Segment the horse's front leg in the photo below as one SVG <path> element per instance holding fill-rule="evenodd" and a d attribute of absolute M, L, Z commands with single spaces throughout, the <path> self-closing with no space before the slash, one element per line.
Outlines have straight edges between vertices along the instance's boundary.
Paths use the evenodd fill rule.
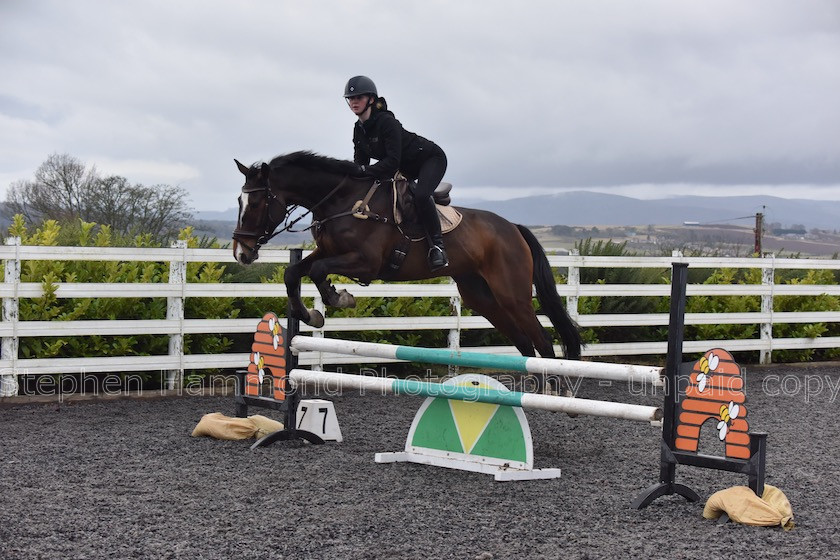
<path fill-rule="evenodd" d="M 317 249 L 309 255 L 297 263 L 287 267 L 284 274 L 284 281 L 287 291 L 289 306 L 289 313 L 290 317 L 298 319 L 311 326 L 318 328 L 324 326 L 324 317 L 319 311 L 312 309 L 308 309 L 305 305 L 300 295 L 301 291 L 301 279 L 310 274 L 310 268 L 321 258 Z"/>
<path fill-rule="evenodd" d="M 313 278 L 320 293 L 326 305 L 338 308 L 352 308 L 356 306 L 356 301 L 354 296 L 344 289 L 337 291 L 328 278 L 318 281 Z"/>
<path fill-rule="evenodd" d="M 369 281 L 374 278 L 378 269 L 378 264 L 372 264 L 370 259 L 358 252 L 354 252 L 341 255 L 325 258 L 313 263 L 309 273 L 310 278 L 315 282 L 323 298 L 326 305 L 339 308 L 348 308 L 355 307 L 356 303 L 355 297 L 344 289 L 337 291 L 328 278 L 328 274 L 337 274 L 365 281 Z"/>

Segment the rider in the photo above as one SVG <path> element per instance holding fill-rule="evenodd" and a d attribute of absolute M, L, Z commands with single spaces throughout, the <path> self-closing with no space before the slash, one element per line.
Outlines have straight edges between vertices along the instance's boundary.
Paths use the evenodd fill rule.
<path fill-rule="evenodd" d="M 351 110 L 358 118 L 353 135 L 355 163 L 359 164 L 361 172 L 383 181 L 391 180 L 398 170 L 409 179 L 418 181 L 414 196 L 418 215 L 426 231 L 430 247 L 428 257 L 430 268 L 434 271 L 448 266 L 448 260 L 444 247 L 440 221 L 432 196 L 434 190 L 442 180 L 447 166 L 447 158 L 442 149 L 432 141 L 404 129 L 392 112 L 388 110 L 385 98 L 379 97 L 374 82 L 366 76 L 354 76 L 347 82 L 344 95 Z M 378 160 L 376 164 L 370 165 L 371 158 Z"/>

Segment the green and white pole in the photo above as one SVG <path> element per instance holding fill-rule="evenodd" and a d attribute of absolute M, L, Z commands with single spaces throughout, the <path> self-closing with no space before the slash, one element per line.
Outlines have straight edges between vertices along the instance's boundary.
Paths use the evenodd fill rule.
<path fill-rule="evenodd" d="M 651 384 L 655 386 L 663 386 L 664 368 L 602 362 L 588 362 L 573 360 L 503 355 L 430 348 L 414 347 L 303 336 L 295 336 L 290 343 L 293 351 L 312 351 L 426 363 L 495 369 L 542 375 L 551 375 L 598 379 L 625 382 L 639 382 Z"/>
<path fill-rule="evenodd" d="M 519 407 L 525 409 L 539 409 L 563 413 L 606 417 L 645 422 L 656 422 L 662 419 L 662 408 L 648 406 L 539 394 L 497 390 L 483 387 L 474 387 L 340 373 L 294 369 L 288 374 L 293 383 L 315 385 L 320 391 L 335 391 L 351 389 L 389 394 L 433 397 L 472 402 L 480 402 Z"/>

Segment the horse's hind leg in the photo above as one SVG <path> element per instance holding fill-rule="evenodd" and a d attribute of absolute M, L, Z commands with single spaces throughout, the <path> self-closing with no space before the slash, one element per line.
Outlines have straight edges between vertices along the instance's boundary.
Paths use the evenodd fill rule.
<path fill-rule="evenodd" d="M 510 329 L 516 332 L 527 341 L 532 353 L 526 355 L 533 355 L 534 348 L 543 357 L 554 358 L 555 354 L 551 338 L 546 330 L 541 325 L 533 308 L 531 267 L 523 265 L 509 264 L 505 266 L 495 266 L 486 268 L 491 272 L 482 271 L 483 282 L 488 292 L 488 298 L 494 302 L 497 307 L 503 309 L 507 319 L 511 324 Z M 515 263 L 522 263 L 521 254 L 518 259 L 500 258 L 498 262 Z"/>
<path fill-rule="evenodd" d="M 512 324 L 512 328 L 528 341 L 529 345 L 537 351 L 541 357 L 552 358 L 556 356 L 551 338 L 545 328 L 541 325 L 533 307 L 532 288 L 532 271 L 531 266 L 516 266 L 492 267 L 492 274 L 485 274 L 485 280 L 494 300 L 498 302 L 498 306 L 504 309 L 509 317 Z M 538 376 L 538 384 L 540 392 L 544 390 L 546 381 L 562 394 L 571 395 L 567 384 L 562 378 Z M 504 260 L 510 264 L 518 260 Z"/>
<path fill-rule="evenodd" d="M 480 275 L 470 275 L 458 276 L 454 278 L 463 302 L 466 306 L 481 314 L 503 335 L 510 339 L 519 352 L 524 356 L 535 356 L 534 346 L 528 336 L 519 329 L 507 310 L 497 302 L 486 282 Z"/>

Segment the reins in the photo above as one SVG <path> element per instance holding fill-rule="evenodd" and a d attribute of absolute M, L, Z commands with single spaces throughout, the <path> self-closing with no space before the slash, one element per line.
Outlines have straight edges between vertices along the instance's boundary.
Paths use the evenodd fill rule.
<path fill-rule="evenodd" d="M 368 207 L 368 203 L 380 185 L 378 180 L 374 181 L 363 200 L 357 201 L 350 210 L 337 213 L 320 220 L 313 220 L 310 225 L 300 230 L 290 229 L 297 223 L 314 212 L 319 207 L 328 200 L 344 186 L 349 178 L 347 174 L 331 191 L 304 213 L 293 220 L 289 221 L 291 214 L 301 206 L 299 205 L 292 205 L 288 207 L 282 221 L 283 227 L 272 231 L 268 230 L 271 219 L 271 204 L 278 198 L 271 189 L 270 184 L 267 179 L 264 189 L 269 202 L 262 223 L 262 233 L 244 230 L 238 228 L 233 231 L 233 239 L 248 249 L 253 252 L 281 233 L 286 232 L 295 233 L 304 232 L 313 228 L 317 230 L 329 221 L 346 216 L 352 216 L 364 219 L 370 219 L 382 223 L 392 223 L 388 218 L 372 212 Z M 253 247 L 244 241 L 242 237 L 258 237 Z M 263 189 L 259 188 L 242 191 L 244 192 L 256 192 Z"/>
<path fill-rule="evenodd" d="M 313 213 L 315 209 L 325 202 L 341 189 L 347 181 L 350 176 L 345 176 L 342 181 L 318 202 L 301 215 L 289 223 L 285 224 L 283 228 L 271 234 L 266 241 L 285 231 L 292 233 L 304 232 L 316 226 L 319 222 L 313 220 L 313 223 L 301 230 L 291 230 L 294 225 L 307 216 Z M 292 212 L 297 209 L 300 205 L 292 205 L 287 211 L 284 222 L 288 219 Z"/>
<path fill-rule="evenodd" d="M 371 211 L 368 204 L 378 188 L 381 184 L 379 180 L 375 180 L 363 199 L 356 201 L 350 210 L 337 213 L 317 221 L 313 220 L 312 224 L 304 229 L 316 228 L 316 230 L 321 227 L 327 222 L 341 217 L 350 216 L 361 219 L 371 219 L 377 222 L 386 224 L 394 222 L 387 217 Z"/>

